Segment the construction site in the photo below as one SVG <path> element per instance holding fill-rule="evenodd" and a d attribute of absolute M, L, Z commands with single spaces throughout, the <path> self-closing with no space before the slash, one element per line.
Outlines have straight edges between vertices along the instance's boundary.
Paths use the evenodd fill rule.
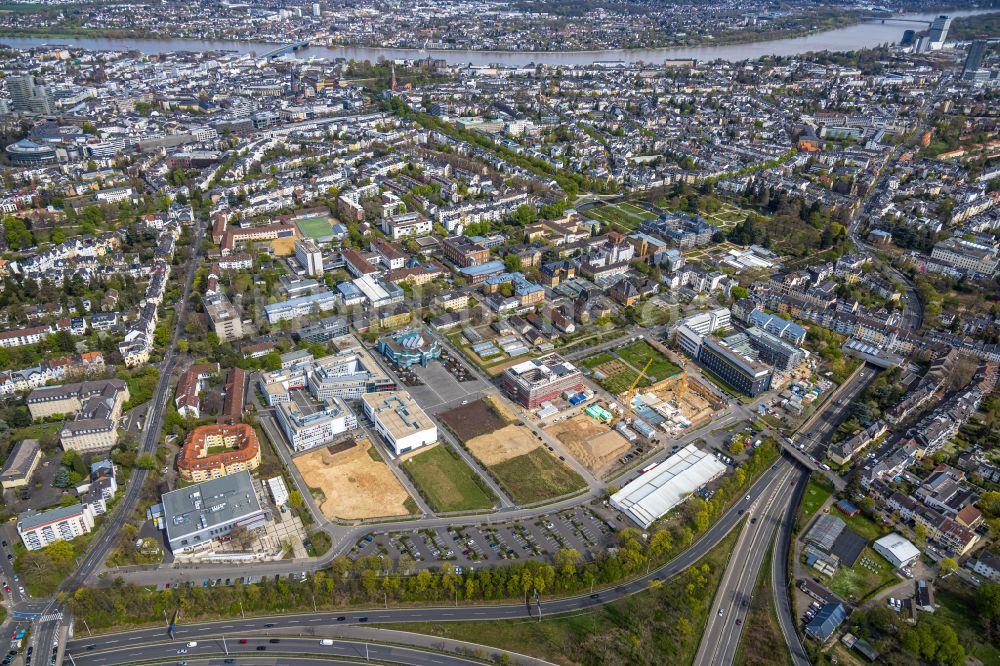
<path fill-rule="evenodd" d="M 366 437 L 359 441 L 349 439 L 339 444 L 315 449 L 294 459 L 295 464 L 306 483 L 313 492 L 324 515 L 331 519 L 361 519 L 407 515 L 415 505 L 406 490 L 373 447 Z"/>
<path fill-rule="evenodd" d="M 639 444 L 641 437 L 651 442 L 680 435 L 686 429 L 700 425 L 724 408 L 724 404 L 699 382 L 689 377 L 682 359 L 678 371 L 672 372 L 667 378 L 650 383 L 648 373 L 654 362 L 661 366 L 666 358 L 664 354 L 646 345 L 650 352 L 641 368 L 635 363 L 627 364 L 634 368 L 628 385 L 618 384 L 623 390 L 615 396 L 616 401 L 590 403 L 577 415 L 557 420 L 546 428 L 547 432 L 565 445 L 576 459 L 597 475 L 605 473 L 628 452 L 632 444 Z M 620 360 L 603 360 L 594 368 L 606 368 L 611 364 L 622 365 Z M 575 401 L 578 396 L 569 396 L 570 405 L 583 404 Z"/>

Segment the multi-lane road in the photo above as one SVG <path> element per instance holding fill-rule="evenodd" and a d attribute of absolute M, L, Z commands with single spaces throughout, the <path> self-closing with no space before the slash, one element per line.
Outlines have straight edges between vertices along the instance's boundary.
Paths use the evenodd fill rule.
<path fill-rule="evenodd" d="M 793 494 L 790 490 L 798 480 L 805 477 L 805 473 L 792 463 L 782 462 L 779 471 L 763 493 L 751 501 L 746 502 L 746 522 L 733 549 L 710 610 L 695 662 L 696 666 L 719 666 L 733 663 L 743 626 L 749 612 L 749 606 L 760 567 L 773 540 L 776 529 L 786 512 Z"/>
<path fill-rule="evenodd" d="M 139 657 L 130 657 L 130 652 L 144 646 L 158 646 L 159 657 L 167 656 L 165 650 L 184 649 L 187 642 L 217 639 L 231 634 L 237 639 L 247 636 L 300 634 L 311 628 L 346 626 L 370 623 L 518 619 L 538 618 L 539 606 L 515 603 L 495 606 L 445 606 L 437 608 L 375 608 L 360 610 L 227 620 L 178 626 L 175 641 L 170 641 L 165 627 L 74 639 L 67 646 L 67 650 L 81 666 L 78 655 L 89 653 L 103 660 L 86 662 L 106 666 L 132 663 Z M 542 615 L 573 612 L 594 607 L 646 590 L 651 580 L 672 578 L 697 562 L 725 537 L 740 522 L 747 503 L 752 503 L 772 490 L 778 476 L 788 469 L 788 463 L 779 460 L 754 483 L 748 493 L 750 500 L 738 503 L 725 514 L 694 544 L 665 565 L 637 579 L 593 594 L 542 601 L 540 608 Z"/>
<path fill-rule="evenodd" d="M 224 664 L 226 658 L 232 659 L 232 663 L 246 664 L 257 663 L 273 666 L 277 664 L 348 664 L 355 666 L 360 662 L 372 661 L 413 666 L 466 666 L 483 662 L 440 652 L 380 643 L 337 639 L 280 638 L 282 639 L 221 637 L 217 639 L 202 640 L 191 646 L 183 642 L 124 646 L 107 651 L 70 653 L 76 666 L 103 666 L 107 664 L 126 664 L 143 663 L 176 665 L 185 662 L 190 666 L 197 664 Z"/>

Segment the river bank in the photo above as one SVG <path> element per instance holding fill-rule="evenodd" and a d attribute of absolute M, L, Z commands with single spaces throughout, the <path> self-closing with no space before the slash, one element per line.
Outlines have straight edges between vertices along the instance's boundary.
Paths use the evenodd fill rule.
<path fill-rule="evenodd" d="M 878 22 L 865 22 L 803 36 L 739 44 L 657 49 L 580 51 L 492 51 L 458 50 L 427 51 L 377 47 L 311 46 L 293 54 L 300 59 L 343 59 L 374 62 L 380 59 L 415 59 L 431 57 L 442 59 L 451 64 L 522 66 L 533 64 L 543 64 L 551 66 L 582 66 L 600 62 L 644 63 L 655 64 L 677 59 L 694 59 L 705 62 L 720 60 L 735 62 L 767 56 L 790 56 L 819 51 L 849 51 L 898 42 L 904 30 L 936 17 L 937 13 L 914 13 L 901 15 Z M 225 51 L 260 55 L 277 48 L 277 44 L 265 42 L 209 40 L 81 37 L 68 36 L 32 37 L 0 36 L 0 43 L 16 48 L 59 45 L 95 51 L 125 51 L 134 50 L 150 55 L 183 51 Z M 950 15 L 957 18 L 982 14 L 997 13 L 996 9 L 952 11 Z"/>

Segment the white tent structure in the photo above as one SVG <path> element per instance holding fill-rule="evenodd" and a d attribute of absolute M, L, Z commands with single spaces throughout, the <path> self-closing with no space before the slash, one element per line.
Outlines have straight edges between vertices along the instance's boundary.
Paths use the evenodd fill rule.
<path fill-rule="evenodd" d="M 683 501 L 694 491 L 723 474 L 727 467 L 710 454 L 703 452 L 693 444 L 689 444 L 656 467 L 628 484 L 610 498 L 611 505 L 624 513 L 642 528 L 646 528 Z"/>

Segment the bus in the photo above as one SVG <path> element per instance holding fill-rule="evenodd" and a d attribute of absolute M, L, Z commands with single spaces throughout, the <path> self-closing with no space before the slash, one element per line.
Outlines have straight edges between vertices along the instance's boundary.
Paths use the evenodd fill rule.
<path fill-rule="evenodd" d="M 659 463 L 655 462 L 652 463 L 646 466 L 641 469 L 641 472 L 644 473 L 648 472 L 657 467 Z"/>

